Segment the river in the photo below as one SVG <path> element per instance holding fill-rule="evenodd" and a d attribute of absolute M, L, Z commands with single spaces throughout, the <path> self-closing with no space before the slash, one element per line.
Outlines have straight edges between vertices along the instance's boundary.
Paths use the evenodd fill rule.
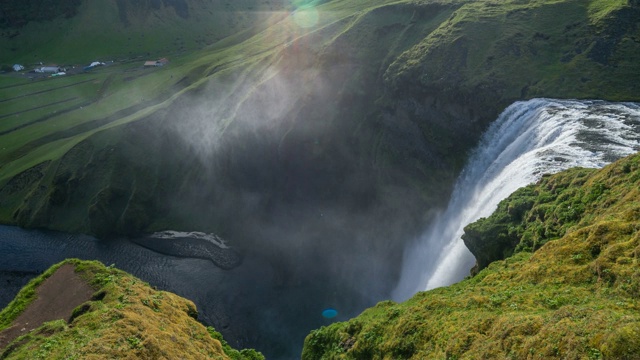
<path fill-rule="evenodd" d="M 100 261 L 107 265 L 111 264 L 140 278 L 157 288 L 173 292 L 194 301 L 199 311 L 199 320 L 220 330 L 227 340 L 236 348 L 254 347 L 261 351 L 270 359 L 299 359 L 304 338 L 311 330 L 335 321 L 345 320 L 361 311 L 363 304 L 370 304 L 357 293 L 346 288 L 336 288 L 336 282 L 318 277 L 312 282 L 305 282 L 297 286 L 280 286 L 277 272 L 268 261 L 259 254 L 245 253 L 241 265 L 229 270 L 222 269 L 209 260 L 194 258 L 167 256 L 148 249 L 126 239 L 99 240 L 85 235 L 73 235 L 51 231 L 27 230 L 10 226 L 0 226 L 0 302 L 0 307 L 4 307 L 27 281 L 54 264 L 68 258 L 76 258 Z M 340 309 L 338 316 L 330 320 L 323 317 L 322 312 L 328 306 Z M 342 296 L 336 297 L 334 292 L 339 292 Z"/>

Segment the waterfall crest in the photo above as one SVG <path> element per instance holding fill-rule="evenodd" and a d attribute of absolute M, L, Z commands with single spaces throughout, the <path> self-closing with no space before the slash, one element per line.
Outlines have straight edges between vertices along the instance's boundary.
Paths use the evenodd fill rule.
<path fill-rule="evenodd" d="M 448 285 L 463 279 L 475 263 L 475 259 L 465 246 L 461 238 L 464 226 L 482 217 L 487 217 L 496 209 L 499 202 L 521 187 L 537 181 L 544 173 L 554 173 L 573 167 L 599 168 L 617 159 L 631 154 L 640 150 L 640 103 L 612 103 L 601 101 L 534 99 L 528 101 L 516 102 L 507 108 L 483 135 L 479 144 L 470 156 L 467 164 L 457 179 L 450 201 L 446 209 L 437 216 L 422 235 L 405 248 L 401 279 L 393 294 L 395 301 L 404 301 L 417 292 Z"/>

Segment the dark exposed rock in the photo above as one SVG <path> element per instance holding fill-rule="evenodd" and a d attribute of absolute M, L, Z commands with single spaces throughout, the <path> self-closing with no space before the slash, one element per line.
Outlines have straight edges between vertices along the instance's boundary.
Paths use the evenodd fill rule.
<path fill-rule="evenodd" d="M 49 0 L 3 0 L 0 4 L 0 29 L 5 28 L 19 28 L 31 21 L 48 21 L 60 17 L 70 18 L 76 15 L 82 0 L 67 0 L 63 1 Z"/>

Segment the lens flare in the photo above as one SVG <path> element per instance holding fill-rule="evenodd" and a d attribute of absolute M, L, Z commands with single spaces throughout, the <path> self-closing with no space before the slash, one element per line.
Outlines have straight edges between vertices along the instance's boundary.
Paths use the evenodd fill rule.
<path fill-rule="evenodd" d="M 318 23 L 319 19 L 319 12 L 315 8 L 309 7 L 311 8 L 302 8 L 296 11 L 293 15 L 293 19 L 295 23 L 299 26 L 303 28 L 309 28 L 314 26 Z"/>
<path fill-rule="evenodd" d="M 335 317 L 338 315 L 338 311 L 332 308 L 328 308 L 324 310 L 323 309 L 322 316 L 325 318 L 330 319 Z"/>

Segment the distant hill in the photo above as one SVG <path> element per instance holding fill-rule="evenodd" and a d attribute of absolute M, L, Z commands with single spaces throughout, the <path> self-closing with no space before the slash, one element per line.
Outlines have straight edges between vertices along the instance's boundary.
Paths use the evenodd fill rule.
<path fill-rule="evenodd" d="M 449 0 L 353 2 L 349 1 L 307 2 L 298 7 L 280 2 L 120 1 L 82 1 L 74 16 L 30 21 L 19 28 L 20 36 L 2 38 L 0 55 L 5 63 L 42 61 L 81 67 L 96 59 L 116 59 L 109 66 L 56 81 L 32 82 L 26 76 L 4 76 L 0 85 L 2 158 L 0 218 L 4 222 L 105 235 L 105 231 L 130 234 L 172 225 L 190 230 L 221 231 L 227 215 L 255 211 L 268 217 L 271 208 L 292 201 L 318 200 L 333 208 L 349 207 L 374 212 L 382 219 L 389 210 L 407 222 L 395 229 L 417 227 L 432 208 L 444 202 L 457 173 L 482 130 L 512 101 L 529 97 L 598 98 L 609 100 L 637 100 L 638 63 L 632 60 L 640 56 L 640 8 L 636 2 L 618 0 L 505 2 Z M 160 71 L 142 71 L 143 62 L 169 57 L 171 64 Z M 257 207 L 242 205 L 247 193 L 255 196 Z M 171 208 L 174 195 L 189 205 Z M 184 193 L 199 187 L 206 195 Z M 126 170 L 126 176 L 105 177 Z M 194 161 L 193 151 L 203 156 Z"/>
<path fill-rule="evenodd" d="M 212 1 L 178 0 L 116 0 L 94 1 L 81 0 L 63 1 L 34 0 L 24 1 L 7 0 L 0 3 L 0 63 L 24 63 L 45 62 L 50 63 L 89 62 L 95 60 L 109 60 L 143 56 L 168 56 L 195 50 L 215 43 L 226 37 L 248 31 L 261 29 L 268 20 L 281 15 L 286 8 L 281 1 L 271 0 L 264 1 L 248 0 L 230 1 L 216 0 Z"/>
<path fill-rule="evenodd" d="M 11 0 L 5 0 L 0 5 L 0 29 L 18 29 L 23 27 L 29 22 L 36 22 L 49 21 L 59 17 L 71 18 L 78 14 L 78 8 L 82 0 L 57 1 L 47 0 L 25 0 L 21 1 Z"/>
<path fill-rule="evenodd" d="M 95 262 L 72 259 L 55 265 L 41 275 L 31 281 L 0 314 L 0 356 L 4 359 L 49 358 L 90 358 L 185 359 L 214 359 L 259 360 L 265 357 L 253 350 L 236 350 L 231 348 L 213 328 L 207 328 L 197 321 L 197 312 L 192 302 L 168 292 L 154 290 L 146 283 L 122 271 Z"/>

